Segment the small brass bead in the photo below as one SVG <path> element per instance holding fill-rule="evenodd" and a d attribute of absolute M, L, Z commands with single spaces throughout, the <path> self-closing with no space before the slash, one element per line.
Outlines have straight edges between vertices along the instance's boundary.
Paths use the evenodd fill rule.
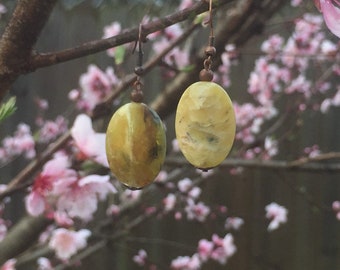
<path fill-rule="evenodd" d="M 203 69 L 202 69 L 199 74 L 199 77 L 201 81 L 212 81 L 213 79 L 214 74 L 213 73 L 211 70 Z"/>
<path fill-rule="evenodd" d="M 207 56 L 214 56 L 216 53 L 216 48 L 213 46 L 207 46 L 205 50 L 206 57 Z"/>

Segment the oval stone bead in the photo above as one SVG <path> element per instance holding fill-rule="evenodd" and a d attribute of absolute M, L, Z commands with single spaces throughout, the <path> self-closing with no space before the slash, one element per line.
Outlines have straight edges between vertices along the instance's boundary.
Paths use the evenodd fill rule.
<path fill-rule="evenodd" d="M 183 94 L 179 102 L 176 113 L 175 126 L 176 135 L 180 149 L 187 160 L 193 165 L 198 168 L 205 170 L 212 168 L 218 165 L 224 160 L 231 150 L 235 136 L 236 126 L 235 116 L 233 106 L 229 96 L 223 88 L 214 82 L 201 81 L 193 84 L 188 87 Z"/>
<path fill-rule="evenodd" d="M 166 147 L 166 138 L 164 126 L 160 118 L 157 113 L 143 103 L 138 103 L 132 102 L 124 105 L 117 110 L 112 117 L 109 123 L 106 134 L 106 152 L 109 165 L 111 170 L 120 182 L 132 189 L 139 189 L 151 183 L 158 174 L 165 159 Z"/>

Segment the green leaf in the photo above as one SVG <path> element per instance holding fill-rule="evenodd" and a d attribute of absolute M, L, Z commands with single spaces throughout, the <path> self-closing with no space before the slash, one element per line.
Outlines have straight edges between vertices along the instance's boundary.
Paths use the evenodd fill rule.
<path fill-rule="evenodd" d="M 5 119 L 11 115 L 16 111 L 17 107 L 15 106 L 16 100 L 16 98 L 15 97 L 11 97 L 8 101 L 1 105 L 0 110 L 0 122 L 1 122 Z"/>
<path fill-rule="evenodd" d="M 184 67 L 180 69 L 180 70 L 184 72 L 188 72 L 192 71 L 195 67 L 195 65 L 188 65 Z"/>
<path fill-rule="evenodd" d="M 116 47 L 114 55 L 115 61 L 117 65 L 119 65 L 123 63 L 125 56 L 125 54 L 126 50 L 124 46 L 119 46 L 117 47 Z"/>

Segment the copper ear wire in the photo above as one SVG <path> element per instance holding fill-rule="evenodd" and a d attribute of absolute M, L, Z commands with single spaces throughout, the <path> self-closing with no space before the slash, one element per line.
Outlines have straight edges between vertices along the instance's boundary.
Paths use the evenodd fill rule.
<path fill-rule="evenodd" d="M 210 29 L 210 33 L 208 43 L 208 45 L 205 50 L 205 54 L 207 58 L 204 61 L 204 69 L 202 69 L 199 75 L 200 80 L 203 81 L 212 81 L 213 79 L 213 73 L 211 70 L 212 61 L 212 57 L 216 54 L 216 49 L 214 46 L 214 39 L 215 41 L 213 25 L 212 4 L 212 1 L 214 0 L 209 0 L 209 19 L 204 23 L 209 24 Z"/>
<path fill-rule="evenodd" d="M 143 66 L 143 59 L 144 53 L 142 47 L 143 38 L 142 33 L 142 24 L 140 24 L 139 27 L 138 38 L 135 43 L 132 53 L 134 53 L 138 45 L 138 53 L 137 64 L 134 70 L 134 71 L 137 76 L 136 80 L 133 85 L 133 90 L 131 93 L 130 97 L 133 102 L 137 102 L 139 103 L 143 101 L 144 95 L 142 90 L 143 86 L 143 84 L 141 81 L 141 77 L 144 71 Z"/>

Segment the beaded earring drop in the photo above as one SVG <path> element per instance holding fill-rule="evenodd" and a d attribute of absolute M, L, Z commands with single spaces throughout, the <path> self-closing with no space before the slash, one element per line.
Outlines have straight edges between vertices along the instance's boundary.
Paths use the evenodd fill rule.
<path fill-rule="evenodd" d="M 124 105 L 117 110 L 112 117 L 109 123 L 106 134 L 106 150 L 109 166 L 111 170 L 120 182 L 131 189 L 140 189 L 152 182 L 158 174 L 165 159 L 166 147 L 166 138 L 164 126 L 160 118 L 156 112 L 143 103 L 143 94 L 142 89 L 143 85 L 140 78 L 143 73 L 143 69 L 142 64 L 143 60 L 142 41 L 142 26 L 140 24 L 138 42 L 138 51 L 139 55 L 137 67 L 135 68 L 136 80 L 133 86 L 134 88 L 131 94 L 131 102 Z"/>
<path fill-rule="evenodd" d="M 219 85 L 213 82 L 213 72 L 211 71 L 212 59 L 216 52 L 214 45 L 214 37 L 212 17 L 212 0 L 209 0 L 209 22 L 210 30 L 209 43 L 205 50 L 206 59 L 204 61 L 204 66 L 199 75 L 200 81 L 192 84 L 185 90 L 179 101 L 176 113 L 175 125 L 176 137 L 178 141 L 179 147 L 187 160 L 194 166 L 205 171 L 217 166 L 224 160 L 231 150 L 235 136 L 236 124 L 235 116 L 233 106 L 230 98 L 225 90 Z"/>

